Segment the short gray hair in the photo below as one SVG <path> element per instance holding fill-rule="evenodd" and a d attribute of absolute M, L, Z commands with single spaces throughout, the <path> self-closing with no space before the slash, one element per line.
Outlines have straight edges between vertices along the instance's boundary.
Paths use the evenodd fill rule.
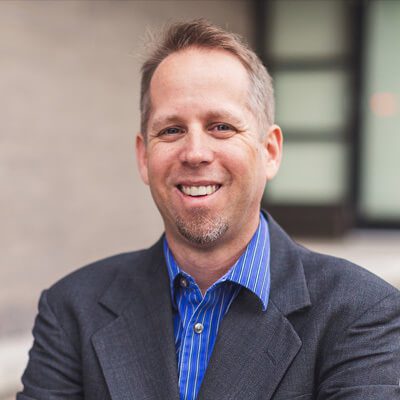
<path fill-rule="evenodd" d="M 261 132 L 266 132 L 269 126 L 274 123 L 274 101 L 272 80 L 264 65 L 256 54 L 244 41 L 239 35 L 226 31 L 204 19 L 198 19 L 190 21 L 174 23 L 166 28 L 158 39 L 154 41 L 152 48 L 148 57 L 142 65 L 140 106 L 141 118 L 141 133 L 146 136 L 148 121 L 151 109 L 150 85 L 154 72 L 162 61 L 171 54 L 192 47 L 226 50 L 237 57 L 247 71 L 250 83 L 249 94 L 249 106 L 256 118 Z"/>

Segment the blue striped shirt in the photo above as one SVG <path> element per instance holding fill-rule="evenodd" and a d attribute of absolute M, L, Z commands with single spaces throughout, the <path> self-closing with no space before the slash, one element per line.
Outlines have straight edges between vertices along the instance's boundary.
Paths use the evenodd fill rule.
<path fill-rule="evenodd" d="M 242 255 L 226 274 L 217 281 L 208 289 L 203 297 L 201 291 L 192 277 L 179 268 L 170 250 L 166 238 L 164 242 L 164 252 L 170 279 L 171 295 L 176 312 L 174 318 L 174 328 L 178 367 L 180 396 L 180 400 L 194 400 L 197 396 L 209 361 L 212 353 L 220 324 L 223 318 L 242 287 L 244 287 L 252 292 L 260 299 L 263 310 L 267 309 L 270 285 L 270 273 L 269 269 L 270 247 L 267 220 L 260 213 L 260 222 L 256 231 Z"/>

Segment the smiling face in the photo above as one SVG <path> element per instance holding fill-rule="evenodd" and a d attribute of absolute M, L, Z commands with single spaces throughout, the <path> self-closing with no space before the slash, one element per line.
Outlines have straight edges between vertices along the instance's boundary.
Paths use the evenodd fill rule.
<path fill-rule="evenodd" d="M 258 131 L 256 120 L 248 105 L 249 78 L 245 69 L 235 56 L 223 50 L 190 48 L 171 55 L 164 59 L 155 71 L 150 85 L 151 107 L 145 141 L 141 134 L 137 139 L 137 155 L 140 173 L 145 183 L 149 185 L 156 204 L 163 218 L 168 241 L 203 247 L 209 247 L 234 240 L 239 236 L 250 239 L 258 224 L 260 203 L 266 181 L 274 176 L 279 166 L 281 147 L 281 132 L 275 124 L 264 134 Z"/>

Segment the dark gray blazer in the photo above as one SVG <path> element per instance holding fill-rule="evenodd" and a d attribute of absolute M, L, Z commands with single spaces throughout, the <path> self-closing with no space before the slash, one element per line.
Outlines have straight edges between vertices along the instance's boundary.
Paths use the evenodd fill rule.
<path fill-rule="evenodd" d="M 264 313 L 257 298 L 243 288 L 222 322 L 215 347 L 198 398 L 204 400 L 307 400 L 312 399 L 325 400 L 400 400 L 400 292 L 368 272 L 344 260 L 314 253 L 294 243 L 269 216 L 271 238 L 271 292 L 268 308 Z M 151 249 L 111 257 L 81 269 L 64 278 L 42 294 L 33 332 L 35 340 L 23 378 L 24 390 L 17 395 L 17 400 L 39 399 L 134 400 L 179 400 L 176 356 L 172 321 L 173 317 L 166 268 L 160 239 Z"/>

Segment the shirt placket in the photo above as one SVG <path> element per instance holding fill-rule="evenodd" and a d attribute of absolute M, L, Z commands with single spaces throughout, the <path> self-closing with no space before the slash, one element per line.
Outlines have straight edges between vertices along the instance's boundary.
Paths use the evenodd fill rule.
<path fill-rule="evenodd" d="M 180 367 L 180 381 L 181 399 L 188 400 L 194 400 L 197 395 L 201 381 L 205 371 L 205 361 L 204 356 L 207 351 L 205 348 L 207 341 L 205 338 L 209 335 L 208 328 L 206 321 L 208 307 L 209 293 L 203 298 L 200 291 L 196 285 L 187 288 L 188 302 L 192 307 L 192 312 L 183 328 L 183 338 L 181 342 Z"/>

